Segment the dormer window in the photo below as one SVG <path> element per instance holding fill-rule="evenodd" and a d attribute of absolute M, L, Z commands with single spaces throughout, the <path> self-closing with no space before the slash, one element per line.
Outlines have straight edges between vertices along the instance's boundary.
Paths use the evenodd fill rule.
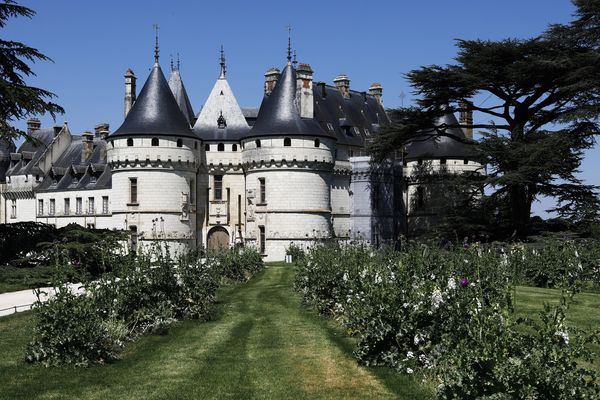
<path fill-rule="evenodd" d="M 128 147 L 132 147 L 133 145 L 133 140 L 132 138 L 128 138 L 127 141 L 127 145 Z"/>
<path fill-rule="evenodd" d="M 237 144 L 233 144 L 232 147 L 232 151 L 235 152 L 237 151 Z"/>
<path fill-rule="evenodd" d="M 328 121 L 327 126 L 328 130 L 333 132 L 334 128 L 333 129 L 333 124 L 329 122 Z"/>
<path fill-rule="evenodd" d="M 284 138 L 284 147 L 290 147 L 291 145 L 291 139 L 289 138 Z"/>
<path fill-rule="evenodd" d="M 227 127 L 226 119 L 225 118 L 222 114 L 222 111 L 221 113 L 217 120 L 217 124 L 219 129 L 223 129 Z"/>
<path fill-rule="evenodd" d="M 320 141 L 317 137 L 314 141 L 314 146 L 315 148 L 319 148 L 320 146 Z"/>
<path fill-rule="evenodd" d="M 151 139 L 151 146 L 159 146 L 159 139 L 155 137 Z"/>
<path fill-rule="evenodd" d="M 217 149 L 220 153 L 221 152 L 225 150 L 224 145 L 223 143 L 219 143 L 217 147 Z"/>
<path fill-rule="evenodd" d="M 182 147 L 182 139 L 178 139 L 176 145 L 177 143 L 177 147 Z"/>

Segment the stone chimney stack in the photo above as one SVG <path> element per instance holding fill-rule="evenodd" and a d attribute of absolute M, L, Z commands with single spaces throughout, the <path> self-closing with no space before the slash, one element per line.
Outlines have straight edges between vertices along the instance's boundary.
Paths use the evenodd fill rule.
<path fill-rule="evenodd" d="M 270 95 L 270 94 L 273 90 L 280 76 L 280 72 L 279 69 L 272 67 L 265 73 L 265 83 L 264 87 L 265 95 Z"/>
<path fill-rule="evenodd" d="M 369 94 L 375 97 L 379 103 L 383 108 L 383 102 L 382 95 L 383 89 L 380 83 L 372 83 L 370 87 L 369 88 Z"/>
<path fill-rule="evenodd" d="M 81 159 L 81 163 L 85 163 L 91 156 L 93 152 L 93 144 L 94 134 L 91 132 L 87 131 L 82 134 L 82 146 Z"/>
<path fill-rule="evenodd" d="M 460 125 L 466 125 L 469 127 L 464 127 L 462 128 L 464 132 L 466 137 L 473 140 L 473 127 L 472 129 L 473 121 L 473 112 L 470 106 L 471 102 L 465 101 L 460 103 L 460 108 L 463 109 L 460 113 L 459 120 Z"/>
<path fill-rule="evenodd" d="M 342 94 L 344 98 L 349 98 L 350 96 L 350 79 L 344 74 L 340 74 L 334 79 L 334 83 L 339 90 Z"/>
<path fill-rule="evenodd" d="M 32 119 L 27 120 L 27 134 L 30 135 L 41 128 L 41 123 L 39 119 L 35 118 L 30 118 Z"/>
<path fill-rule="evenodd" d="M 100 137 L 105 140 L 109 133 L 109 124 L 107 123 L 100 123 L 96 125 L 94 129 L 95 137 Z"/>
<path fill-rule="evenodd" d="M 136 100 L 136 78 L 133 71 L 129 68 L 124 75 L 125 79 L 125 88 L 124 109 L 124 113 L 125 117 L 126 117 L 133 105 Z"/>
<path fill-rule="evenodd" d="M 314 118 L 313 84 L 313 70 L 309 64 L 300 63 L 297 69 L 297 100 L 301 118 Z"/>

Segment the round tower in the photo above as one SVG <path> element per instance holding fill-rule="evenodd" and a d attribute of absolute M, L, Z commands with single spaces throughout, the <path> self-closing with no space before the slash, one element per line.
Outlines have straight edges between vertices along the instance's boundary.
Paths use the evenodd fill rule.
<path fill-rule="evenodd" d="M 307 248 L 318 240 L 330 237 L 332 232 L 330 190 L 334 161 L 335 137 L 322 129 L 314 117 L 312 99 L 312 71 L 308 65 L 303 65 L 302 73 L 297 74 L 288 57 L 288 62 L 270 95 L 264 99 L 253 127 L 242 140 L 242 163 L 246 173 L 246 234 L 247 242 L 254 242 L 267 261 L 284 260 L 286 248 L 292 243 Z M 308 100 L 301 96 L 311 96 Z M 301 109 L 309 105 L 310 109 Z"/>
<path fill-rule="evenodd" d="M 130 243 L 132 251 L 157 241 L 168 242 L 172 254 L 196 247 L 196 213 L 195 206 L 196 176 L 199 163 L 200 139 L 193 133 L 187 120 L 180 109 L 158 63 L 156 54 L 154 66 L 140 93 L 120 128 L 108 137 L 107 161 L 112 171 L 112 213 L 117 225 L 131 233 Z"/>

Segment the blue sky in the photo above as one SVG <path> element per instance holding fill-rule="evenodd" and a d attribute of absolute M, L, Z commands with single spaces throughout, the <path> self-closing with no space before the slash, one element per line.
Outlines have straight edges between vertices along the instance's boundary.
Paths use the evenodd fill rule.
<path fill-rule="evenodd" d="M 305 0 L 300 2 L 272 1 L 111 1 L 21 1 L 38 13 L 32 20 L 13 18 L 2 32 L 3 38 L 21 41 L 38 49 L 53 59 L 55 63 L 38 63 L 33 67 L 38 77 L 31 78 L 28 83 L 53 91 L 66 111 L 56 122 L 67 121 L 73 133 L 91 130 L 98 122 L 108 122 L 114 131 L 123 121 L 123 73 L 131 67 L 138 77 L 138 91 L 143 84 L 153 63 L 154 32 L 151 25 L 160 25 L 160 62 L 167 75 L 171 55 L 180 54 L 182 76 L 195 111 L 203 104 L 219 73 L 218 62 L 220 44 L 225 46 L 229 81 L 241 106 L 258 106 L 262 97 L 263 74 L 271 66 L 281 67 L 284 63 L 287 40 L 287 26 L 292 26 L 292 43 L 300 62 L 309 62 L 315 71 L 315 80 L 331 82 L 338 73 L 350 76 L 352 89 L 366 90 L 372 82 L 381 82 L 384 88 L 384 101 L 387 108 L 401 105 L 400 94 L 405 92 L 404 105 L 409 105 L 413 97 L 403 74 L 422 65 L 451 63 L 455 53 L 454 38 L 499 39 L 509 37 L 525 38 L 539 34 L 549 23 L 569 21 L 574 8 L 569 0 L 515 0 L 493 1 L 475 0 L 369 1 Z M 588 183 L 600 185 L 600 174 L 594 174 L 600 166 L 600 150 L 596 148 L 588 153 L 580 174 Z M 534 206 L 538 214 L 552 203 L 546 200 Z M 41 118 L 44 127 L 54 123 L 48 115 Z"/>

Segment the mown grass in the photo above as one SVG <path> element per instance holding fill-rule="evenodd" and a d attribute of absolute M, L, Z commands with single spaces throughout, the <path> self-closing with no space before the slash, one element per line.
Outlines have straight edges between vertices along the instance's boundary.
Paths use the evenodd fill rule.
<path fill-rule="evenodd" d="M 0 293 L 2 293 L 47 286 L 52 279 L 55 267 L 51 266 L 39 266 L 32 268 L 20 268 L 9 266 L 0 266 Z"/>
<path fill-rule="evenodd" d="M 305 309 L 292 289 L 294 270 L 290 267 L 273 264 L 246 284 L 224 288 L 219 295 L 220 301 L 215 319 L 207 323 L 188 321 L 177 324 L 166 336 L 146 336 L 128 346 L 122 359 L 109 365 L 96 366 L 86 369 L 62 368 L 45 368 L 23 362 L 24 349 L 31 335 L 33 320 L 31 312 L 0 319 L 0 399 L 58 398 L 101 399 L 111 398 L 130 399 L 354 399 L 378 398 L 423 399 L 432 398 L 431 388 L 422 386 L 414 377 L 401 375 L 389 369 L 360 367 L 352 355 L 354 344 L 335 323 Z"/>

